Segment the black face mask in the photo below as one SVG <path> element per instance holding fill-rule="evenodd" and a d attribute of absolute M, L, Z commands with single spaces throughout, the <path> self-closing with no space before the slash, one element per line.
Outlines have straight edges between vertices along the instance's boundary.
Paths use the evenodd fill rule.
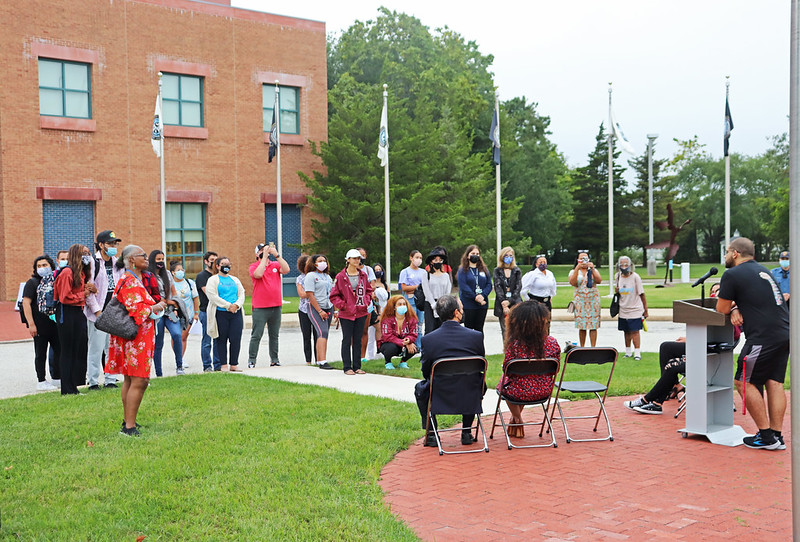
<path fill-rule="evenodd" d="M 470 255 L 469 257 L 469 261 L 472 263 L 476 263 L 476 264 L 480 262 L 480 256 L 478 255 Z"/>
<path fill-rule="evenodd" d="M 163 262 L 156 262 L 156 266 L 160 271 L 160 269 L 164 269 L 165 265 L 165 263 Z"/>
<path fill-rule="evenodd" d="M 360 264 L 361 266 L 365 265 L 366 261 L 366 259 L 364 258 L 360 258 Z"/>
<path fill-rule="evenodd" d="M 375 274 L 377 279 L 382 279 L 384 275 L 384 272 L 380 271 L 376 271 Z"/>
<path fill-rule="evenodd" d="M 220 270 L 223 274 L 227 274 L 230 272 L 231 268 L 229 265 L 224 265 L 226 266 L 221 266 Z"/>
<path fill-rule="evenodd" d="M 439 270 L 442 268 L 443 264 L 443 262 L 433 262 L 432 265 L 434 269 Z"/>

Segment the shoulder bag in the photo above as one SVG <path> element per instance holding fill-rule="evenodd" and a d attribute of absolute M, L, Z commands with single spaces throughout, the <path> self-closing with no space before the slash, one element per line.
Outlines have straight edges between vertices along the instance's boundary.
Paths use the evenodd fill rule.
<path fill-rule="evenodd" d="M 139 327 L 130 315 L 127 309 L 117 298 L 119 285 L 111 299 L 95 322 L 95 328 L 115 336 L 120 337 L 126 340 L 132 340 L 138 335 Z"/>

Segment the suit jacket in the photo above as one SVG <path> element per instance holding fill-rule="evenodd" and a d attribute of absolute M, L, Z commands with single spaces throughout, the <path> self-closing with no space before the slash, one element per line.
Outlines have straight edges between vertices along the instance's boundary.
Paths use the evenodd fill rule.
<path fill-rule="evenodd" d="M 422 351 L 421 358 L 422 372 L 424 379 L 429 380 L 433 363 L 439 359 L 452 357 L 485 356 L 485 351 L 482 333 L 462 326 L 454 320 L 444 322 L 437 330 L 423 336 L 421 341 Z"/>

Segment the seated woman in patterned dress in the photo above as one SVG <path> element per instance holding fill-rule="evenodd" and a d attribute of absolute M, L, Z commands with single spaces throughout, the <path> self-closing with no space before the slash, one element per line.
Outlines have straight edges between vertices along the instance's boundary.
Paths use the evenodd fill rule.
<path fill-rule="evenodd" d="M 165 301 L 155 302 L 142 282 L 142 272 L 148 268 L 148 257 L 142 248 L 135 245 L 127 245 L 115 265 L 126 270 L 119 283 L 114 294 L 117 299 L 127 310 L 138 326 L 138 333 L 132 341 L 111 335 L 105 372 L 109 374 L 123 374 L 124 378 L 121 393 L 124 415 L 121 433 L 128 436 L 140 436 L 136 419 L 143 395 L 148 386 L 155 346 L 155 319 L 163 315 L 166 305 Z"/>
<path fill-rule="evenodd" d="M 513 307 L 508 317 L 506 333 L 505 358 L 503 368 L 513 359 L 534 359 L 549 358 L 560 359 L 561 351 L 556 339 L 549 335 L 550 323 L 550 312 L 545 304 L 534 301 L 525 301 Z M 532 401 L 548 397 L 552 392 L 554 385 L 554 375 L 513 375 L 508 377 L 502 377 L 498 385 L 504 395 L 513 400 L 524 401 Z M 512 416 L 508 433 L 512 437 L 524 437 L 524 426 L 515 424 L 523 424 L 521 405 L 507 404 Z"/>

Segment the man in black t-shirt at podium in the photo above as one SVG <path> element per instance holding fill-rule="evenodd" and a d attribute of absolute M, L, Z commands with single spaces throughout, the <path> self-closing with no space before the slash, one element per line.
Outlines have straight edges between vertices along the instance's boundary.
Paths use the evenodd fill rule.
<path fill-rule="evenodd" d="M 774 450 L 786 448 L 781 432 L 786 406 L 786 398 L 783 386 L 789 353 L 789 315 L 785 300 L 769 270 L 754 260 L 754 246 L 751 240 L 741 237 L 733 240 L 727 249 L 725 260 L 727 271 L 722 275 L 716 310 L 722 313 L 731 315 L 731 324 L 742 326 L 746 341 L 738 360 L 736 374 L 734 378 L 737 389 L 746 401 L 746 407 L 759 429 L 757 435 L 744 437 L 744 444 L 751 448 Z M 761 391 L 766 386 L 767 405 L 765 405 Z"/>

